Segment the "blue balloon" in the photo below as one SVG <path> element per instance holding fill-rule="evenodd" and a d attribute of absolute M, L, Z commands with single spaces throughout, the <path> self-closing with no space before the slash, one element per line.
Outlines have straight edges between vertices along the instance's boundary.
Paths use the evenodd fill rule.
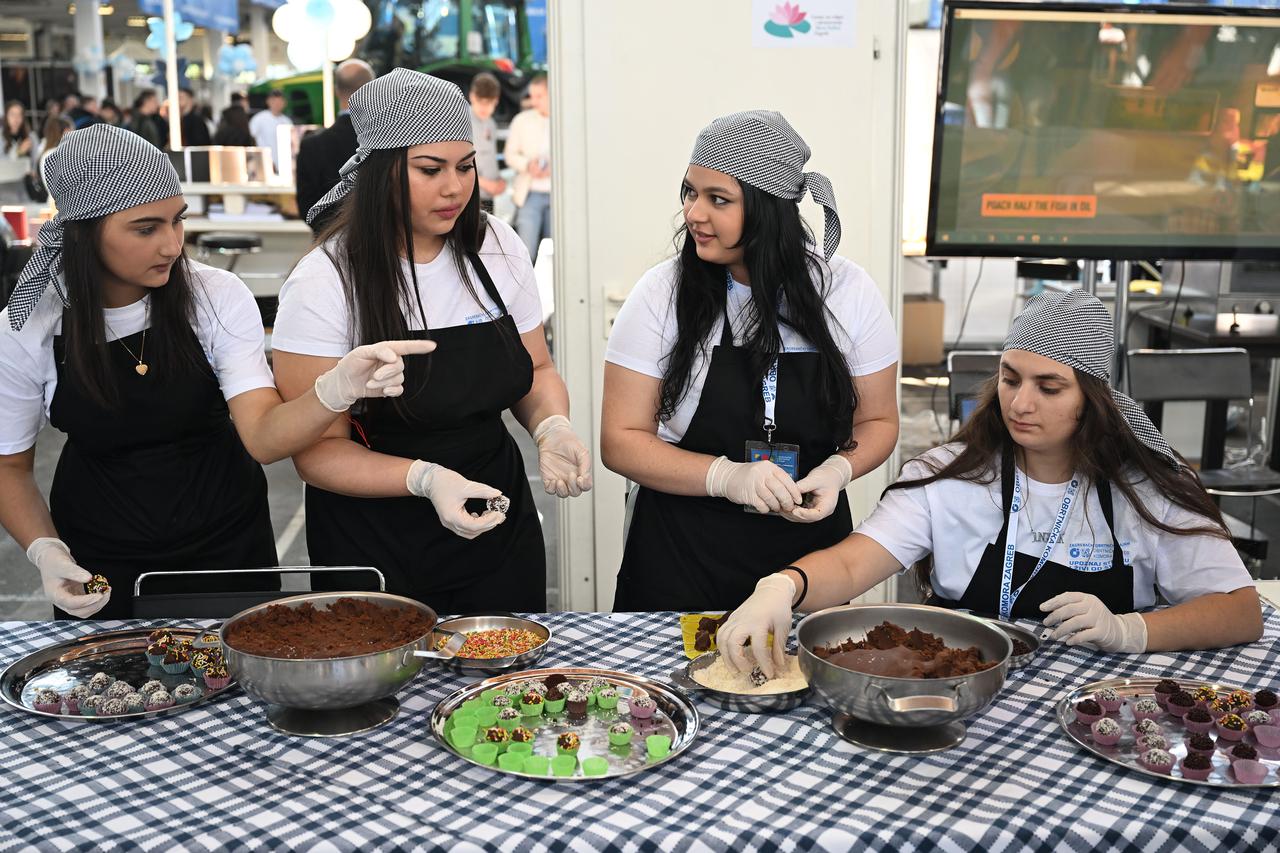
<path fill-rule="evenodd" d="M 304 10 L 307 18 L 316 25 L 327 26 L 332 23 L 335 13 L 331 0 L 307 0 Z"/>

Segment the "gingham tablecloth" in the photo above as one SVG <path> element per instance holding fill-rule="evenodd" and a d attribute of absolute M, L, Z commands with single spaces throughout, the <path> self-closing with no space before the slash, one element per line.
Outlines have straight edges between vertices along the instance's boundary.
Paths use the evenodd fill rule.
<path fill-rule="evenodd" d="M 252 848 L 684 851 L 688 850 L 1040 850 L 1229 851 L 1277 848 L 1280 829 L 1280 795 L 1267 790 L 1225 790 L 1151 781 L 1082 752 L 1060 732 L 1052 708 L 1065 689 L 1117 675 L 1165 676 L 1280 687 L 1280 618 L 1268 605 L 1264 640 L 1247 647 L 1201 653 L 1109 656 L 1053 644 L 1030 666 L 1013 674 L 993 705 L 969 721 L 969 737 L 959 748 L 921 758 L 858 750 L 833 735 L 829 713 L 812 702 L 784 715 L 741 715 L 703 704 L 703 729 L 690 752 L 646 774 L 597 784 L 551 784 L 513 779 L 459 760 L 436 744 L 427 729 L 430 710 L 464 680 L 428 666 L 400 693 L 401 713 L 391 724 L 347 739 L 311 739 L 282 735 L 268 726 L 261 705 L 239 692 L 184 714 L 133 724 L 60 723 L 8 709 L 0 713 L 0 851 L 35 846 L 51 850 Z M 662 679 L 683 662 L 676 614 L 547 614 L 557 638 L 541 666 L 602 666 Z M 48 643 L 86 632 L 144 623 L 0 623 L 0 656 L 7 663 Z"/>

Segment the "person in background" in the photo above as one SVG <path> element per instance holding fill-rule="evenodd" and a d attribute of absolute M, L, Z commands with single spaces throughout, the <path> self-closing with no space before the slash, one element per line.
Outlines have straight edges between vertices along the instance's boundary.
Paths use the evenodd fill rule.
<path fill-rule="evenodd" d="M 144 89 L 135 98 L 132 110 L 132 117 L 127 128 L 145 139 L 158 148 L 164 149 L 167 131 L 162 124 L 159 115 L 159 101 L 156 91 L 152 89 Z"/>
<path fill-rule="evenodd" d="M 3 159 L 9 161 L 29 161 L 35 144 L 35 140 L 22 103 L 16 100 L 10 100 L 5 107 L 3 134 Z M 23 178 L 18 179 L 0 184 L 0 200 L 9 203 L 22 203 L 28 200 Z"/>
<path fill-rule="evenodd" d="M 97 97 L 91 96 L 87 96 L 82 98 L 82 108 L 96 120 L 100 120 L 100 108 Z"/>
<path fill-rule="evenodd" d="M 189 88 L 184 87 L 179 89 L 179 107 L 181 115 L 181 138 L 183 147 L 198 146 L 206 146 L 211 144 L 210 132 L 196 105 L 193 91 Z"/>
<path fill-rule="evenodd" d="M 39 128 L 38 137 L 43 137 L 47 131 L 50 121 L 61 114 L 62 110 L 61 101 L 56 99 L 50 99 L 45 102 L 44 109 L 44 119 Z"/>
<path fill-rule="evenodd" d="M 501 95 L 499 80 L 489 72 L 481 72 L 474 77 L 471 83 L 468 96 L 472 112 L 472 124 L 474 143 L 476 150 L 476 168 L 482 208 L 487 212 L 493 212 L 494 198 L 506 190 L 506 181 L 501 177 L 497 156 L 497 128 L 493 116 Z"/>
<path fill-rule="evenodd" d="M 283 125 L 293 125 L 291 118 L 284 114 L 285 98 L 281 90 L 277 89 L 271 91 L 266 100 L 268 108 L 253 115 L 248 125 L 257 146 L 270 149 L 273 162 L 278 168 L 279 160 L 277 146 L 277 128 Z"/>
<path fill-rule="evenodd" d="M 536 263 L 538 248 L 542 238 L 551 236 L 551 170 L 550 161 L 551 139 L 549 117 L 550 103 L 546 74 L 538 74 L 531 79 L 528 90 L 531 108 L 521 112 L 512 121 L 505 149 L 506 162 L 517 172 L 513 190 L 514 201 L 518 208 L 515 225 L 516 230 L 527 247 L 532 261 Z"/>
<path fill-rule="evenodd" d="M 103 100 L 98 112 L 99 121 L 106 124 L 117 127 L 122 127 L 124 123 L 124 117 L 120 109 L 113 100 L 108 98 Z"/>
<path fill-rule="evenodd" d="M 249 129 L 249 118 L 243 106 L 234 104 L 223 111 L 216 130 L 212 138 L 213 144 L 228 146 L 251 146 L 255 144 L 254 138 Z"/>
<path fill-rule="evenodd" d="M 64 96 L 62 103 L 62 114 L 68 118 L 73 123 L 73 129 L 79 129 L 95 122 L 97 118 L 83 106 L 80 93 L 74 92 Z"/>
<path fill-rule="evenodd" d="M 310 208 L 335 186 L 340 179 L 339 170 L 356 153 L 357 145 L 356 135 L 349 113 L 349 98 L 362 86 L 374 79 L 374 71 L 368 63 L 358 59 L 349 59 L 338 65 L 334 72 L 334 88 L 339 102 L 340 112 L 332 126 L 304 138 L 300 145 L 296 166 L 297 201 L 299 214 L 305 217 Z M 336 207 L 330 207 L 325 215 L 317 217 L 309 223 L 314 234 L 320 234 L 329 218 L 337 211 Z"/>
<path fill-rule="evenodd" d="M 74 129 L 71 119 L 64 115 L 60 115 L 51 121 L 46 122 L 45 136 L 36 143 L 36 147 L 33 151 L 33 170 L 38 177 L 41 173 L 41 165 L 50 152 L 60 143 L 65 134 Z"/>

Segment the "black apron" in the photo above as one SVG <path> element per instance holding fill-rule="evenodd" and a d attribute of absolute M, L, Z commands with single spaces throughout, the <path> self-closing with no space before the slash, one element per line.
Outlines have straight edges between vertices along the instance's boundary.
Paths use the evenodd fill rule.
<path fill-rule="evenodd" d="M 50 507 L 55 527 L 80 566 L 108 578 L 113 590 L 107 605 L 90 618 L 131 618 L 134 580 L 142 573 L 153 571 L 226 570 L 275 566 L 277 561 L 263 469 L 245 450 L 230 419 L 228 408 L 211 366 L 170 378 L 155 369 L 141 377 L 136 372 L 137 361 L 126 351 L 141 352 L 142 332 L 109 345 L 108 356 L 117 381 L 120 409 L 105 409 L 86 394 L 81 381 L 65 367 L 65 343 L 59 334 L 53 342 L 58 380 L 50 408 L 50 423 L 67 435 L 50 490 Z M 169 593 L 280 588 L 278 578 L 247 577 L 193 578 L 144 581 L 144 592 Z M 72 618 L 56 609 L 56 618 Z"/>
<path fill-rule="evenodd" d="M 503 300 L 478 255 L 467 256 L 500 316 L 496 321 L 409 333 L 410 338 L 435 340 L 439 347 L 429 356 L 406 360 L 405 391 L 398 408 L 390 401 L 376 401 L 355 424 L 354 438 L 379 453 L 437 463 L 471 480 L 498 488 L 511 502 L 505 522 L 470 541 L 441 526 L 433 504 L 422 497 L 368 498 L 344 496 L 309 485 L 306 490 L 307 541 L 312 565 L 374 566 L 385 574 L 387 591 L 420 600 L 443 614 L 490 610 L 538 612 L 545 610 L 546 569 L 544 543 L 521 453 L 502 421 L 502 413 L 523 399 L 532 388 L 533 365 Z M 351 588 L 358 578 L 345 572 L 313 577 L 313 584 L 329 589 Z"/>
<path fill-rule="evenodd" d="M 1048 560 L 1036 576 L 1019 595 L 1011 610 L 1011 618 L 1029 618 L 1041 622 L 1046 614 L 1039 609 L 1043 602 L 1059 594 L 1070 591 L 1092 594 L 1101 599 L 1113 613 L 1133 612 L 1133 569 L 1124 563 L 1122 547 L 1116 537 L 1111 486 L 1105 479 L 1097 484 L 1098 498 L 1113 544 L 1111 569 L 1095 572 L 1079 571 Z M 1014 453 L 1010 450 L 1003 453 L 1001 482 L 1004 523 L 996 540 L 987 545 L 964 593 L 957 602 L 933 596 L 928 603 L 998 616 L 1004 558 L 1014 486 Z M 1017 591 L 1034 569 L 1039 557 L 1016 551 L 1011 588 Z M 1084 490 L 1082 504 L 1087 506 L 1087 494 Z"/>
<path fill-rule="evenodd" d="M 853 527 L 847 497 L 842 490 L 836 508 L 828 518 L 809 524 L 791 522 L 777 516 L 750 513 L 728 499 L 670 494 L 639 487 L 618 580 L 614 607 L 616 611 L 713 610 L 733 608 L 751 594 L 757 581 L 813 551 L 831 546 L 848 536 Z M 759 413 L 762 386 L 752 373 L 749 352 L 734 345 L 727 313 L 721 338 L 713 352 L 701 396 L 689 427 L 676 446 L 693 452 L 743 461 L 746 441 L 765 439 Z M 822 408 L 818 352 L 779 354 L 775 442 L 800 445 L 799 474 L 803 477 L 837 450 L 837 441 Z"/>

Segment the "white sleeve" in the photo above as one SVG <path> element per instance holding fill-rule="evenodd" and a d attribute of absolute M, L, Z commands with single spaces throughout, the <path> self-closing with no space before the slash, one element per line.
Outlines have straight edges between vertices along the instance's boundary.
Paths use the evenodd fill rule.
<path fill-rule="evenodd" d="M 12 455 L 32 448 L 45 419 L 44 380 L 46 371 L 41 368 L 22 345 L 18 334 L 11 330 L 7 312 L 0 312 L 0 321 L 3 325 L 0 331 L 0 412 L 5 413 L 0 419 L 0 455 Z M 33 317 L 28 320 L 28 326 L 37 320 Z"/>
<path fill-rule="evenodd" d="M 511 226 L 491 216 L 489 223 L 502 256 L 498 263 L 504 264 L 503 268 L 509 275 L 513 286 L 503 298 L 519 333 L 523 334 L 536 328 L 542 323 L 542 307 L 534 268 L 525 245 Z M 491 261 L 485 260 L 486 266 L 492 278 L 494 271 L 490 266 Z M 499 286 L 500 278 L 495 278 L 495 286 Z M 481 283 L 477 281 L 476 285 L 480 287 Z"/>
<path fill-rule="evenodd" d="M 872 539 L 889 551 L 905 570 L 933 552 L 931 510 L 927 492 L 928 486 L 888 490 L 872 512 L 854 531 Z M 917 458 L 905 464 L 900 480 L 916 480 L 931 475 L 932 471 Z"/>
<path fill-rule="evenodd" d="M 207 310 L 200 319 L 201 331 L 211 363 L 225 399 L 229 400 L 243 393 L 260 388 L 275 388 L 274 379 L 265 357 L 265 338 L 261 315 L 253 295 L 243 283 L 232 274 L 219 271 L 211 274 L 228 280 L 206 284 Z"/>
<path fill-rule="evenodd" d="M 660 380 L 663 375 L 662 363 L 669 352 L 674 331 L 674 319 L 671 315 L 673 283 L 671 279 L 672 265 L 667 263 L 649 270 L 637 283 L 628 296 L 615 319 L 608 341 L 605 357 L 606 361 Z"/>
<path fill-rule="evenodd" d="M 837 342 L 841 345 L 852 377 L 876 373 L 900 360 L 901 348 L 892 318 L 877 286 L 864 270 L 850 261 L 841 258 L 833 267 L 833 278 L 838 279 L 833 289 L 829 307 L 836 319 L 843 327 L 843 333 L 837 336 Z"/>
<path fill-rule="evenodd" d="M 273 350 L 320 357 L 341 358 L 352 349 L 348 307 L 337 270 L 322 249 L 316 247 L 300 261 L 282 287 L 272 337 Z"/>
<path fill-rule="evenodd" d="M 1169 534 L 1145 525 L 1152 542 L 1151 552 L 1155 559 L 1155 580 L 1160 593 L 1172 604 L 1179 604 L 1212 593 L 1226 593 L 1255 585 L 1235 548 L 1228 539 L 1204 534 L 1188 535 Z M 1205 525 L 1205 519 L 1168 501 L 1168 508 L 1161 520 L 1170 527 L 1185 528 Z"/>

